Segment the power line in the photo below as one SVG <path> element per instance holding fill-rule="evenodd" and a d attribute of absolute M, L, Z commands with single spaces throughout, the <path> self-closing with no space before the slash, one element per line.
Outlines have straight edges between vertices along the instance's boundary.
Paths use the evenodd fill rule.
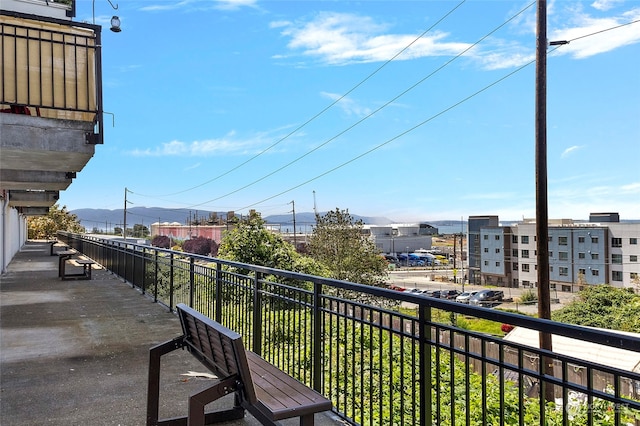
<path fill-rule="evenodd" d="M 218 197 L 193 206 L 192 207 L 198 206 L 219 200 L 248 188 L 270 177 L 294 164 L 338 138 L 353 129 L 405 95 L 417 87 L 475 47 L 518 16 L 523 13 L 535 3 L 534 1 L 507 20 L 482 37 L 474 43 L 470 45 L 455 56 L 415 83 L 370 113 L 311 150 L 269 173 L 239 188 Z"/>
<path fill-rule="evenodd" d="M 287 193 L 327 175 L 375 151 L 392 142 L 424 125 L 476 96 L 494 86 L 532 64 L 535 63 L 535 59 L 531 61 L 490 84 L 477 91 L 452 105 L 432 116 L 397 135 L 379 144 L 359 155 L 325 172 L 295 186 L 263 200 L 244 207 L 238 210 L 243 210 L 257 205 Z"/>
<path fill-rule="evenodd" d="M 325 172 L 277 194 L 242 208 L 240 210 L 253 207 L 264 202 L 285 194 L 327 175 L 371 153 L 418 128 L 476 96 L 515 74 L 534 63 L 534 59 L 474 93 L 416 125 L 361 154 Z M 640 20 L 636 20 L 631 22 L 595 32 L 571 39 L 571 41 L 596 35 L 604 32 L 640 22 Z M 536 3 L 533 2 L 520 11 L 500 26 L 482 38 L 471 47 L 474 46 Z M 416 86 L 433 74 L 460 56 L 460 54 L 441 67 L 405 91 L 401 93 L 398 97 L 402 95 Z M 364 120 L 358 122 L 339 134 L 339 136 Z M 559 49 L 562 45 L 557 45 L 552 51 Z M 335 137 L 330 139 L 332 141 Z M 374 113 L 380 110 L 378 109 Z"/>
<path fill-rule="evenodd" d="M 450 10 L 442 17 L 407 45 L 358 83 L 330 104 L 297 127 L 289 133 L 282 137 L 274 143 L 252 157 L 223 173 L 203 183 L 187 189 L 173 193 L 164 195 L 165 196 L 171 196 L 181 194 L 203 186 L 215 181 L 225 176 L 242 167 L 270 150 L 296 133 L 309 124 L 317 119 L 334 106 L 374 76 L 423 37 L 461 6 L 467 0 L 463 0 Z"/>

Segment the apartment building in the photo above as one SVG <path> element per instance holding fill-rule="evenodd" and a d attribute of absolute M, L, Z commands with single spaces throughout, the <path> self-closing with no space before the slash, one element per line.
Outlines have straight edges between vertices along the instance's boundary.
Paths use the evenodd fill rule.
<path fill-rule="evenodd" d="M 76 0 L 1 0 L 0 5 L 0 40 L 2 60 L 0 64 L 0 200 L 1 204 L 0 243 L 0 265 L 3 271 L 10 260 L 27 239 L 26 217 L 46 214 L 51 206 L 57 202 L 60 191 L 65 191 L 95 153 L 95 147 L 104 141 L 103 126 L 101 56 L 101 26 L 74 21 Z"/>
<path fill-rule="evenodd" d="M 634 288 L 640 291 L 640 271 L 638 239 L 640 238 L 640 222 L 620 223 L 618 213 L 591 214 L 589 222 L 582 222 L 569 219 L 551 220 L 548 227 L 549 273 L 550 285 L 558 291 L 575 292 L 588 285 L 607 283 L 613 286 Z M 492 216 L 491 225 L 477 225 L 484 220 L 488 224 L 486 218 L 478 220 L 478 216 L 469 217 L 469 251 L 473 256 L 474 273 L 472 283 L 499 286 L 533 288 L 537 287 L 537 244 L 535 220 L 528 220 L 508 226 L 496 226 L 497 216 Z"/>

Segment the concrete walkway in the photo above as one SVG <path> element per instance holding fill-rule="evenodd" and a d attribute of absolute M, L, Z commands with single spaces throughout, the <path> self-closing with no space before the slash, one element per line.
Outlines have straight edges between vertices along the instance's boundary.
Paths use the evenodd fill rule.
<path fill-rule="evenodd" d="M 107 271 L 94 268 L 92 280 L 62 281 L 57 277 L 57 256 L 50 256 L 48 243 L 29 241 L 14 258 L 0 281 L 0 424 L 4 426 L 19 425 L 144 425 L 146 421 L 148 351 L 151 346 L 179 335 L 182 331 L 177 317 Z M 189 376 L 189 372 L 203 373 L 208 371 L 185 351 L 176 351 L 164 357 L 162 366 L 161 417 L 186 415 L 188 395 L 207 386 L 211 379 Z M 316 416 L 316 424 L 321 426 L 344 424 L 330 412 Z M 258 425 L 257 421 L 248 414 L 244 419 L 226 425 Z M 216 404 L 229 407 L 232 401 L 227 397 Z M 285 425 L 298 424 L 296 419 L 281 423 Z"/>

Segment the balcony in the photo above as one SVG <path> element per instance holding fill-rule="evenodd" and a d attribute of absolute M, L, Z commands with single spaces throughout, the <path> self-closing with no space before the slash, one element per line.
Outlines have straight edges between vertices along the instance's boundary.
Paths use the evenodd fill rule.
<path fill-rule="evenodd" d="M 568 325 L 490 309 L 481 308 L 350 283 L 137 245 L 64 233 L 58 236 L 61 240 L 98 262 L 141 294 L 163 306 L 169 314 L 177 303 L 185 303 L 243 335 L 247 349 L 259 353 L 267 360 L 330 398 L 334 405 L 334 415 L 352 424 L 522 424 L 602 424 L 635 425 L 640 418 L 640 375 L 639 371 L 640 340 L 637 336 Z M 470 318 L 482 318 L 525 329 L 536 336 L 541 332 L 553 334 L 558 346 L 554 352 L 537 349 L 537 339 L 524 343 L 469 331 L 457 325 Z M 571 355 L 564 353 L 562 347 L 567 337 L 598 348 Z M 121 349 L 137 347 L 136 340 L 126 339 Z M 116 294 L 103 298 L 117 310 Z M 88 306 L 92 304 L 91 292 L 78 302 Z M 145 320 L 138 315 L 132 314 L 131 323 Z M 147 360 L 139 360 L 139 368 L 144 370 Z M 593 353 L 609 355 L 594 359 Z M 544 365 L 554 365 L 551 374 Z M 91 282 L 89 288 L 102 286 Z"/>
<path fill-rule="evenodd" d="M 0 189 L 9 193 L 9 206 L 17 208 L 25 215 L 46 214 L 48 208 L 56 202 L 59 192 L 66 189 L 95 153 L 95 145 L 103 142 L 101 56 L 101 26 L 72 21 L 68 18 L 55 17 L 68 7 L 57 3 L 6 0 L 0 13 L 0 56 L 1 60 L 0 119 Z M 24 10 L 25 5 L 37 8 L 26 14 L 12 9 Z M 49 16 L 35 15 L 49 12 Z"/>

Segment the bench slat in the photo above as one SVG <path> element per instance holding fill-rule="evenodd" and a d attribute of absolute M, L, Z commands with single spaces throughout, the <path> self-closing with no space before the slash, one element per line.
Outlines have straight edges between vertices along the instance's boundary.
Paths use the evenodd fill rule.
<path fill-rule="evenodd" d="M 332 409 L 332 403 L 320 394 L 287 374 L 276 368 L 255 353 L 248 351 L 246 353 L 259 406 L 261 403 L 266 409 L 266 413 L 275 421 L 283 419 Z"/>

